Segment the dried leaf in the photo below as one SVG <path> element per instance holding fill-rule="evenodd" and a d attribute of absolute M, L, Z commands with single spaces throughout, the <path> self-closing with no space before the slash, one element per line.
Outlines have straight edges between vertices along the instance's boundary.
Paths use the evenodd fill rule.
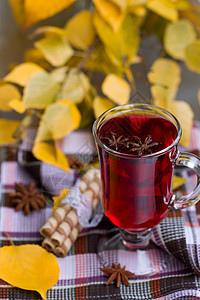
<path fill-rule="evenodd" d="M 187 182 L 187 179 L 174 175 L 173 178 L 173 190 L 177 190 L 178 189 L 184 184 Z"/>
<path fill-rule="evenodd" d="M 93 0 L 95 7 L 98 11 L 101 16 L 108 25 L 111 26 L 111 30 L 117 32 L 122 23 L 123 20 L 125 16 L 125 13 L 113 2 L 108 1 L 110 0 Z"/>
<path fill-rule="evenodd" d="M 159 58 L 155 60 L 151 67 L 150 71 L 148 74 L 148 78 L 149 82 L 153 85 L 151 89 L 152 94 L 155 99 L 161 99 L 165 98 L 169 100 L 170 100 L 174 99 L 178 89 L 179 84 L 181 79 L 180 75 L 181 71 L 179 66 L 176 62 L 169 59 Z"/>
<path fill-rule="evenodd" d="M 21 97 L 19 90 L 14 86 L 10 84 L 5 83 L 0 85 L 0 110 L 5 111 L 9 111 L 13 109 L 9 106 L 10 101 L 14 100 L 14 99 L 18 100 L 22 98 Z"/>
<path fill-rule="evenodd" d="M 63 65 L 73 56 L 74 52 L 65 36 L 57 35 L 51 35 L 46 37 L 45 37 L 34 44 L 36 48 L 40 50 L 43 54 L 47 61 L 49 61 L 52 65 L 57 67 Z"/>
<path fill-rule="evenodd" d="M 52 104 L 47 107 L 44 114 L 43 113 L 42 119 L 39 126 L 36 138 L 36 143 L 45 141 L 50 140 L 56 140 L 61 138 L 68 134 L 79 127 L 80 121 L 81 118 L 80 113 L 76 106 L 71 102 L 68 100 L 59 100 Z"/>
<path fill-rule="evenodd" d="M 33 290 L 39 292 L 42 298 L 46 300 L 46 294 L 47 290 L 57 283 L 59 276 L 60 269 L 56 258 L 53 254 L 49 253 L 44 249 L 41 246 L 32 244 L 33 245 L 25 244 L 27 245 L 13 246 L 5 246 L 0 249 L 0 278 L 4 280 L 10 284 L 17 287 L 28 290 Z"/>
<path fill-rule="evenodd" d="M 94 112 L 96 118 L 100 116 L 103 113 L 109 109 L 113 108 L 115 106 L 114 104 L 111 100 L 101 97 L 97 96 L 97 98 L 96 96 L 93 102 L 93 106 Z"/>
<path fill-rule="evenodd" d="M 74 103 L 80 103 L 87 94 L 89 90 L 90 86 L 90 82 L 88 78 L 84 73 L 80 72 L 79 72 L 75 69 L 71 69 L 67 74 L 63 83 L 62 89 L 61 90 L 57 97 L 57 98 L 62 99 L 68 99 L 72 101 Z"/>
<path fill-rule="evenodd" d="M 68 189 L 64 189 L 60 192 L 59 196 L 52 197 L 53 201 L 54 201 L 54 205 L 53 212 L 59 207 L 61 202 L 70 192 L 70 190 Z"/>
<path fill-rule="evenodd" d="M 25 0 L 24 2 L 25 20 L 25 24 L 23 24 L 27 27 L 39 21 L 50 17 L 54 15 L 64 9 L 68 7 L 76 1 L 77 0 L 47 0 L 49 1 L 41 0 L 34 0 L 34 4 L 32 0 Z"/>
<path fill-rule="evenodd" d="M 185 62 L 187 66 L 190 70 L 195 72 L 200 73 L 200 39 L 197 40 L 191 43 L 186 47 L 185 52 Z"/>
<path fill-rule="evenodd" d="M 109 98 L 115 102 L 120 105 L 126 104 L 129 100 L 130 96 L 130 87 L 128 83 L 128 82 L 114 74 L 108 74 L 104 80 L 102 84 L 102 90 L 105 95 Z"/>
<path fill-rule="evenodd" d="M 107 25 L 96 11 L 94 14 L 94 19 L 93 19 L 96 30 L 98 34 L 105 46 L 105 49 L 110 58 L 113 63 L 119 67 L 125 64 L 130 64 L 138 49 L 139 39 L 138 28 L 135 21 L 135 17 L 131 14 L 127 15 L 118 31 L 114 33 L 111 28 Z"/>
<path fill-rule="evenodd" d="M 20 100 L 16 99 L 14 99 L 9 102 L 9 107 L 17 112 L 21 114 L 25 112 L 25 108 L 23 104 Z"/>
<path fill-rule="evenodd" d="M 164 39 L 164 45 L 167 52 L 170 55 L 174 58 L 184 60 L 186 47 L 196 39 L 196 33 L 191 23 L 186 20 L 181 20 L 168 24 L 165 34 Z"/>
<path fill-rule="evenodd" d="M 24 90 L 23 101 L 25 108 L 36 108 L 40 109 L 44 108 L 54 101 L 57 92 L 59 87 L 58 83 L 52 78 L 50 74 L 44 71 L 42 72 L 36 73 L 32 75 L 27 85 Z"/>
<path fill-rule="evenodd" d="M 13 121 L 5 119 L 0 119 L 0 145 L 5 145 L 7 144 L 14 143 L 18 140 L 13 137 L 13 135 L 14 133 L 18 127 L 20 123 L 20 121 Z"/>
<path fill-rule="evenodd" d="M 91 13 L 87 10 L 82 10 L 70 19 L 65 26 L 66 32 L 67 37 L 71 44 L 76 48 L 85 50 L 86 49 L 90 46 L 91 46 L 94 40 L 95 36 L 95 32 L 92 21 L 92 17 Z"/>
<path fill-rule="evenodd" d="M 19 85 L 24 86 L 26 85 L 32 75 L 38 72 L 44 71 L 43 70 L 43 68 L 33 63 L 27 62 L 28 63 L 24 63 L 17 66 L 9 73 L 4 78 L 5 81 L 12 82 Z"/>
<path fill-rule="evenodd" d="M 178 18 L 178 13 L 176 8 L 173 2 L 172 2 L 168 0 L 151 0 L 146 4 L 148 8 L 161 16 L 171 21 L 176 21 Z"/>
<path fill-rule="evenodd" d="M 66 157 L 64 153 L 59 150 L 54 144 L 46 142 L 37 142 L 39 143 L 35 143 L 33 148 L 32 152 L 37 159 L 43 161 L 43 162 L 51 164 L 64 170 L 65 171 L 70 172 L 70 168 Z"/>

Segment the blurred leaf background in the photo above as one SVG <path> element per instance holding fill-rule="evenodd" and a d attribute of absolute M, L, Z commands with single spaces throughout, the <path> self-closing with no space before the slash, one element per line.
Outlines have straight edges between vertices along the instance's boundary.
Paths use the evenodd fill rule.
<path fill-rule="evenodd" d="M 184 65 L 192 73 L 200 74 L 200 2 L 185 0 L 36 0 L 9 0 L 14 16 L 21 30 L 28 31 L 31 39 L 31 48 L 24 53 L 24 61 L 17 65 L 12 65 L 8 73 L 0 82 L 0 110 L 4 112 L 14 111 L 21 116 L 21 121 L 0 119 L 0 132 L 9 127 L 8 133 L 0 135 L 0 145 L 20 141 L 23 137 L 28 127 L 37 119 L 38 130 L 33 145 L 33 153 L 36 158 L 56 165 L 66 170 L 69 169 L 67 159 L 57 146 L 59 140 L 67 134 L 78 128 L 91 128 L 94 120 L 104 111 L 112 107 L 134 101 L 151 102 L 172 112 L 179 120 L 183 128 L 182 145 L 188 147 L 190 139 L 190 130 L 193 123 L 194 113 L 189 104 L 181 99 L 177 99 L 177 95 L 182 78 L 181 66 Z M 146 63 L 142 45 L 146 39 L 153 36 L 160 50 L 155 52 L 155 57 L 150 67 Z M 40 21 L 51 17 L 63 10 L 69 11 L 69 15 L 63 27 L 49 25 L 39 26 Z M 136 82 L 138 77 L 143 81 L 143 85 L 149 89 L 151 96 L 148 100 L 137 90 Z M 138 64 L 142 65 L 143 73 L 134 72 L 133 66 Z M 200 97 L 200 86 L 196 96 L 196 102 Z"/>

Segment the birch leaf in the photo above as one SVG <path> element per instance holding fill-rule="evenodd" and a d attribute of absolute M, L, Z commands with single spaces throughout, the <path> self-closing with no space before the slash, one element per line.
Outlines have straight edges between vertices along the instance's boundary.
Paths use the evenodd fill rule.
<path fill-rule="evenodd" d="M 51 164 L 64 170 L 65 171 L 70 172 L 70 168 L 66 157 L 64 153 L 59 150 L 54 144 L 46 142 L 37 142 L 39 143 L 35 143 L 33 148 L 32 151 L 35 157 L 39 160 L 43 161 L 43 162 Z"/>
<path fill-rule="evenodd" d="M 47 0 L 49 1 L 43 0 L 34 0 L 34 4 L 32 0 L 25 0 L 24 2 L 25 20 L 25 24 L 23 24 L 27 27 L 39 21 L 50 17 L 54 15 L 64 9 L 68 7 L 76 1 L 77 0 Z"/>
<path fill-rule="evenodd" d="M 182 128 L 182 136 L 180 142 L 183 146 L 188 147 L 190 143 L 190 140 L 191 130 L 193 123 L 194 114 L 190 106 L 187 102 L 183 101 L 173 101 L 175 100 L 168 101 L 165 99 L 159 100 L 157 98 L 154 102 L 154 104 L 163 108 L 167 110 L 173 114 L 178 120 L 179 121 Z"/>
<path fill-rule="evenodd" d="M 4 119 L 0 119 L 0 145 L 7 145 L 5 144 L 15 143 L 17 141 L 13 136 L 14 133 L 17 129 L 20 124 L 20 121 L 13 121 Z"/>
<path fill-rule="evenodd" d="M 109 0 L 114 3 L 118 6 L 119 6 L 119 8 L 123 11 L 125 11 L 127 7 L 128 1 L 129 0 Z"/>
<path fill-rule="evenodd" d="M 35 43 L 35 47 L 41 51 L 46 59 L 54 66 L 58 67 L 63 65 L 72 57 L 74 52 L 65 36 L 56 35 L 52 35 L 43 38 Z"/>
<path fill-rule="evenodd" d="M 17 112 L 21 114 L 25 112 L 25 108 L 23 104 L 20 100 L 16 99 L 14 99 L 9 102 L 9 107 Z"/>
<path fill-rule="evenodd" d="M 65 65 L 64 67 L 56 68 L 51 72 L 51 76 L 56 82 L 61 83 L 64 81 L 68 68 Z"/>
<path fill-rule="evenodd" d="M 196 72 L 200 74 L 200 39 L 199 39 L 189 44 L 185 50 L 185 62 L 189 69 L 192 71 Z"/>
<path fill-rule="evenodd" d="M 7 111 L 13 110 L 12 109 L 9 105 L 10 101 L 16 99 L 18 100 L 22 98 L 21 97 L 19 90 L 14 86 L 10 84 L 5 83 L 5 84 L 0 85 L 0 110 Z"/>
<path fill-rule="evenodd" d="M 5 81 L 12 82 L 19 85 L 24 86 L 26 85 L 32 75 L 38 72 L 40 72 L 44 70 L 43 68 L 38 65 L 33 63 L 27 62 L 28 63 L 24 63 L 17 66 L 5 77 L 4 78 Z"/>
<path fill-rule="evenodd" d="M 35 108 L 42 109 L 44 108 L 54 101 L 57 92 L 59 87 L 58 83 L 46 72 L 44 71 L 45 72 L 41 72 L 33 74 L 24 90 L 23 101 L 23 105 L 27 108 Z"/>
<path fill-rule="evenodd" d="M 49 253 L 44 249 L 41 246 L 32 244 L 33 245 L 25 244 L 27 245 L 13 246 L 5 246 L 0 249 L 0 278 L 12 285 L 23 289 L 36 291 L 40 293 L 42 299 L 46 299 L 46 294 L 47 290 L 57 283 L 59 276 L 60 269 L 56 258 L 53 254 Z"/>
<path fill-rule="evenodd" d="M 87 10 L 82 10 L 69 20 L 65 26 L 66 32 L 67 37 L 71 44 L 76 48 L 85 50 L 86 49 L 90 46 L 91 46 L 94 40 L 95 36 L 95 32 L 92 21 L 92 17 L 91 13 Z"/>
<path fill-rule="evenodd" d="M 52 139 L 55 140 L 59 139 L 63 137 L 79 127 L 80 121 L 81 118 L 80 113 L 76 106 L 71 102 L 68 100 L 59 100 L 52 104 L 47 107 L 44 114 L 43 113 L 42 119 L 39 126 L 36 138 L 36 143 Z"/>
<path fill-rule="evenodd" d="M 125 12 L 124 14 L 119 7 L 120 6 L 115 5 L 115 3 L 111 2 L 108 0 L 93 0 L 94 3 L 96 8 L 101 16 L 107 24 L 109 24 L 111 30 L 117 32 L 122 23 L 123 20 L 125 16 Z"/>
<path fill-rule="evenodd" d="M 175 6 L 173 2 L 166 0 L 150 0 L 146 5 L 148 8 L 161 16 L 171 21 L 176 21 L 178 18 L 178 13 Z"/>
<path fill-rule="evenodd" d="M 115 105 L 111 100 L 101 97 L 97 96 L 97 98 L 96 96 L 93 102 L 93 106 L 95 117 L 98 118 L 101 114 L 110 109 L 114 107 Z"/>
<path fill-rule="evenodd" d="M 126 104 L 129 100 L 130 96 L 130 87 L 128 83 L 128 82 L 114 74 L 108 74 L 104 80 L 102 84 L 102 90 L 105 95 L 109 98 L 115 102 L 120 105 Z"/>
<path fill-rule="evenodd" d="M 129 65 L 135 55 L 138 49 L 139 39 L 138 28 L 136 24 L 135 19 L 133 15 L 127 15 L 118 31 L 114 33 L 111 28 L 107 25 L 97 12 L 95 11 L 93 21 L 98 34 L 104 45 L 105 45 L 106 51 L 113 63 L 119 66 L 124 64 L 125 61 Z"/>
<path fill-rule="evenodd" d="M 88 92 L 90 87 L 90 83 L 88 78 L 84 73 L 80 72 L 79 72 L 75 69 L 71 69 L 67 74 L 63 83 L 62 89 L 61 90 L 58 96 L 59 99 L 68 99 L 70 100 L 74 103 L 80 103 L 86 95 Z"/>
<path fill-rule="evenodd" d="M 53 201 L 54 201 L 54 205 L 53 212 L 59 207 L 61 202 L 70 192 L 70 190 L 68 189 L 64 189 L 60 192 L 59 196 L 56 196 L 52 197 Z"/>
<path fill-rule="evenodd" d="M 184 184 L 188 181 L 186 180 L 188 179 L 184 178 L 174 175 L 173 178 L 173 187 L 172 185 L 173 190 L 177 190 L 178 189 Z"/>
<path fill-rule="evenodd" d="M 153 85 L 151 89 L 153 94 L 159 95 L 161 98 L 165 98 L 169 100 L 170 100 L 174 99 L 175 95 L 176 95 L 181 78 L 180 75 L 181 71 L 179 66 L 176 62 L 169 59 L 159 58 L 155 60 L 151 67 L 150 71 L 148 74 L 148 78 L 149 82 Z"/>
<path fill-rule="evenodd" d="M 175 22 L 168 24 L 165 34 L 164 39 L 164 45 L 167 52 L 170 55 L 174 58 L 184 60 L 185 54 L 185 48 L 196 39 L 196 33 L 191 23 L 186 20 L 180 20 Z"/>
<path fill-rule="evenodd" d="M 23 25 L 25 21 L 24 3 L 24 0 L 9 0 L 10 5 L 14 14 L 15 18 L 19 25 Z"/>

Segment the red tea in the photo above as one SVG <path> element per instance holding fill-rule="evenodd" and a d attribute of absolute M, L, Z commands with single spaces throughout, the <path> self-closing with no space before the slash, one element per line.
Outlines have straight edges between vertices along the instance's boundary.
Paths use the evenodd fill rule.
<path fill-rule="evenodd" d="M 106 151 L 104 147 L 98 147 L 101 169 L 103 196 L 102 203 L 107 217 L 116 225 L 121 228 L 133 231 L 143 231 L 156 225 L 165 217 L 172 194 L 172 185 L 173 165 L 171 162 L 175 157 L 177 151 L 176 146 L 167 151 L 165 149 L 173 143 L 178 134 L 175 125 L 163 117 L 158 116 L 138 115 L 121 115 L 105 121 L 98 129 L 97 133 L 99 138 L 104 145 L 108 147 Z M 115 150 L 115 152 L 108 152 L 109 149 Z"/>

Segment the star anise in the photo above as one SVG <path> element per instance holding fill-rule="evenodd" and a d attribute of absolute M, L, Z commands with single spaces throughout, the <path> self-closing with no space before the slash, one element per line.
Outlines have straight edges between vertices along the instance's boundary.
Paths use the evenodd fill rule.
<path fill-rule="evenodd" d="M 78 170 L 83 166 L 83 162 L 78 158 L 73 155 L 74 154 L 69 154 L 67 157 L 70 168 L 77 170 Z"/>
<path fill-rule="evenodd" d="M 119 146 L 125 145 L 126 147 L 126 143 L 127 143 L 129 139 L 127 138 L 123 138 L 123 135 L 122 135 L 117 138 L 116 137 L 116 133 L 114 133 L 111 131 L 112 138 L 105 137 L 102 139 L 107 140 L 108 140 L 108 147 L 114 147 L 114 148 L 117 152 L 119 148 Z"/>
<path fill-rule="evenodd" d="M 152 153 L 151 148 L 158 145 L 158 143 L 157 142 L 151 143 L 152 142 L 152 138 L 149 134 L 145 139 L 143 143 L 140 138 L 136 136 L 135 136 L 132 138 L 136 141 L 134 142 L 129 142 L 129 147 L 131 152 L 133 152 L 137 151 L 138 153 L 138 155 L 142 155 L 144 153 L 148 153 L 148 154 Z"/>
<path fill-rule="evenodd" d="M 109 278 L 106 283 L 106 285 L 111 284 L 115 279 L 117 283 L 117 287 L 119 287 L 121 281 L 124 285 L 129 286 L 130 286 L 130 281 L 129 283 L 128 278 L 130 278 L 134 276 L 134 273 L 133 273 L 129 271 L 125 270 L 125 266 L 121 267 L 120 264 L 116 265 L 113 262 L 111 267 L 101 268 L 100 267 L 101 272 L 102 270 L 106 276 L 109 277 Z"/>
<path fill-rule="evenodd" d="M 30 210 L 38 210 L 45 207 L 46 203 L 46 199 L 44 195 L 40 193 L 38 189 L 33 181 L 31 181 L 28 186 L 26 186 L 22 183 L 15 183 L 15 193 L 9 194 L 11 202 L 15 207 L 15 211 L 24 210 L 24 214 L 27 215 L 32 211 Z"/>

